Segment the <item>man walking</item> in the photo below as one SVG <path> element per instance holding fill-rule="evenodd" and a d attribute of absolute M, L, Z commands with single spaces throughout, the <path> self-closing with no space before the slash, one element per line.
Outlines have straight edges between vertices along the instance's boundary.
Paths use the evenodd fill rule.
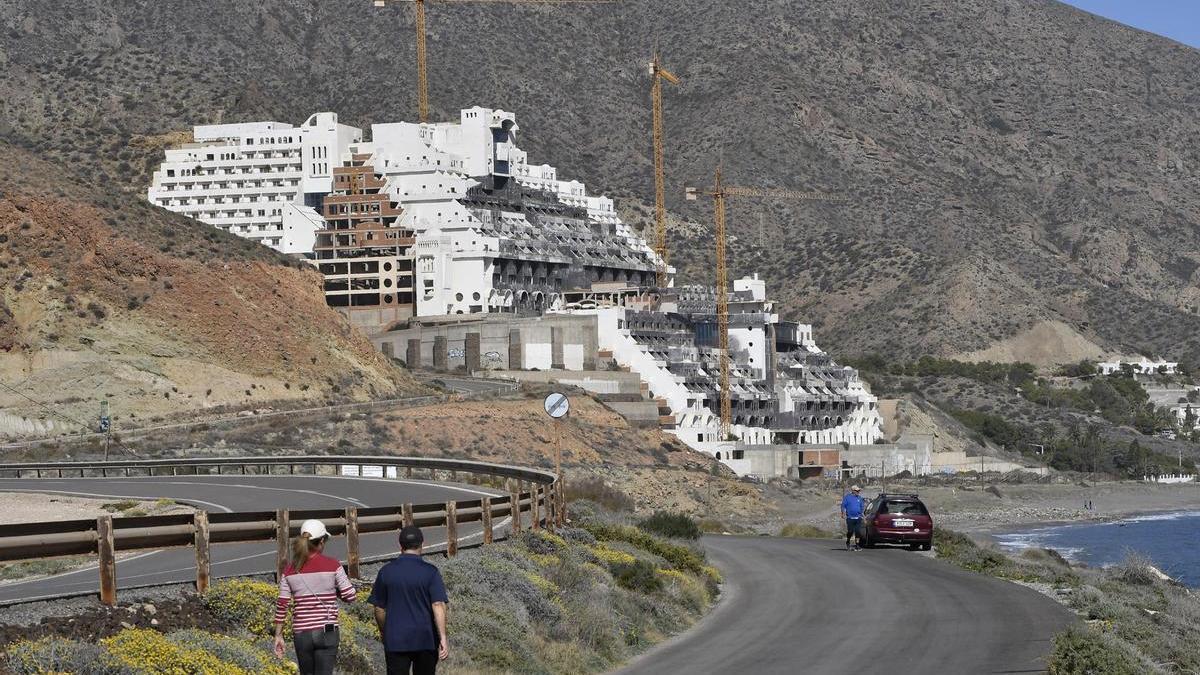
<path fill-rule="evenodd" d="M 861 486 L 853 485 L 850 493 L 844 495 L 841 505 L 841 513 L 846 523 L 846 550 L 860 550 L 858 534 L 864 510 L 864 500 L 861 496 Z M 851 541 L 853 536 L 855 542 L 852 548 Z"/>
<path fill-rule="evenodd" d="M 422 559 L 423 535 L 419 527 L 407 526 L 400 531 L 399 539 L 401 554 L 382 568 L 377 576 L 368 602 L 375 606 L 374 612 L 384 645 L 388 675 L 434 675 L 439 660 L 447 659 L 446 608 L 448 600 L 440 570 Z"/>

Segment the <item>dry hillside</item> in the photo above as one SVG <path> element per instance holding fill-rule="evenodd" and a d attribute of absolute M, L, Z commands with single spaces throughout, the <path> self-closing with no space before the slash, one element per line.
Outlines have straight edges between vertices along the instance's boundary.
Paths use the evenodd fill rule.
<path fill-rule="evenodd" d="M 651 199 L 648 88 L 643 63 L 656 46 L 684 84 L 667 88 L 669 204 L 682 219 L 672 235 L 685 281 L 709 281 L 709 206 L 682 202 L 682 186 L 703 184 L 721 159 L 730 183 L 835 190 L 852 197 L 848 205 L 734 200 L 730 212 L 735 273 L 763 270 L 789 317 L 814 321 L 823 343 L 842 353 L 973 354 L 1039 326 L 1050 326 L 1067 358 L 1109 350 L 1200 357 L 1197 270 L 1200 266 L 1200 193 L 1196 182 L 1200 52 L 1048 0 L 998 0 L 981 4 L 941 0 L 746 0 L 627 0 L 619 4 L 549 7 L 471 3 L 437 5 L 428 12 L 434 117 L 450 118 L 459 107 L 481 104 L 513 110 L 521 117 L 521 142 L 534 156 L 619 197 L 634 211 Z M 0 8 L 0 137 L 140 194 L 162 146 L 196 123 L 269 119 L 298 122 L 316 110 L 335 110 L 354 125 L 413 117 L 412 6 L 402 2 L 377 11 L 368 0 L 266 0 L 255 2 L 2 0 Z"/>
<path fill-rule="evenodd" d="M 323 301 L 318 274 L 266 250 L 194 222 L 63 178 L 60 170 L 29 153 L 0 145 L 0 377 L 0 437 L 73 430 L 96 419 L 99 399 L 109 398 L 116 421 L 146 418 L 221 406 L 250 407 L 284 399 L 364 398 L 418 390 L 406 374 L 389 363 Z"/>

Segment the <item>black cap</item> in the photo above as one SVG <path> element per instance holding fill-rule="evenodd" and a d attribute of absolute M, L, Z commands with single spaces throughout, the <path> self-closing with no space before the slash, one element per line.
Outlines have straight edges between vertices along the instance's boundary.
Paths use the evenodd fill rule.
<path fill-rule="evenodd" d="M 423 544 L 424 539 L 423 534 L 420 528 L 415 526 L 408 526 L 401 529 L 399 535 L 399 542 L 402 547 L 410 549 L 415 548 Z"/>

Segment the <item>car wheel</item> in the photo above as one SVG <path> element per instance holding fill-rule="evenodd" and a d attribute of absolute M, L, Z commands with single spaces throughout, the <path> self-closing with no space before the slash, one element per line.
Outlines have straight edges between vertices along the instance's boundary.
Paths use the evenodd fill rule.
<path fill-rule="evenodd" d="M 930 551 L 931 549 L 931 543 L 925 543 L 921 545 L 921 550 L 926 551 Z"/>
<path fill-rule="evenodd" d="M 919 544 L 909 544 L 907 548 L 911 551 L 915 551 L 919 550 L 920 546 Z"/>

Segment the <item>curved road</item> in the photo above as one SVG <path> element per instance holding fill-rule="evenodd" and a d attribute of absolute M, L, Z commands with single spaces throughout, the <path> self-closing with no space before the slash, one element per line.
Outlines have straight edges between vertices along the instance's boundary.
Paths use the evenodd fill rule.
<path fill-rule="evenodd" d="M 107 498 L 173 499 L 212 512 L 314 509 L 397 505 L 404 503 L 437 503 L 452 500 L 468 500 L 502 493 L 480 487 L 405 479 L 298 476 L 237 476 L 29 479 L 0 479 L 0 492 L 46 493 Z M 190 547 L 122 555 L 117 562 L 118 590 L 142 585 L 195 581 L 194 553 Z M 54 576 L 0 584 L 0 604 L 58 594 L 98 592 L 99 580 L 94 564 L 76 571 Z M 275 542 L 213 545 L 211 552 L 213 577 L 274 572 Z M 395 533 L 373 533 L 360 536 L 360 553 L 363 558 L 386 555 L 396 552 Z M 459 527 L 459 542 L 471 544 L 483 534 L 478 522 Z M 445 545 L 444 528 L 425 528 L 428 549 L 436 550 Z M 344 539 L 334 537 L 328 546 L 329 554 L 345 560 Z M 498 521 L 494 528 L 500 533 L 509 520 Z"/>
<path fill-rule="evenodd" d="M 924 674 L 933 673 L 1044 673 L 1053 636 L 1073 621 L 1075 617 L 1057 602 L 1025 587 L 977 574 L 896 547 L 849 553 L 834 540 L 799 540 L 759 537 L 706 537 L 703 541 L 711 559 L 725 577 L 724 596 L 714 611 L 693 628 L 635 660 L 621 673 L 817 673 L 828 675 L 873 672 Z"/>

